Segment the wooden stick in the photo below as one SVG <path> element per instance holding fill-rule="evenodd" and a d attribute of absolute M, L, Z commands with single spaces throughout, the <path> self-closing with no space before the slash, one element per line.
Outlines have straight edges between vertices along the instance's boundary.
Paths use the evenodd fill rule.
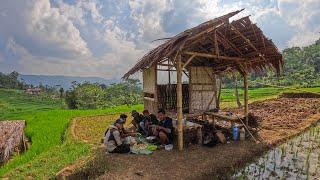
<path fill-rule="evenodd" d="M 179 150 L 183 150 L 183 126 L 182 121 L 183 117 L 182 104 L 182 69 L 181 54 L 179 54 L 176 60 L 177 70 L 177 111 L 178 129 L 178 142 Z"/>
<path fill-rule="evenodd" d="M 215 53 L 218 57 L 220 56 L 219 51 L 218 43 L 217 38 L 217 30 L 215 30 L 214 37 Z"/>
<path fill-rule="evenodd" d="M 241 119 L 242 118 L 240 118 L 236 115 L 239 120 L 244 126 L 247 131 L 254 140 L 256 142 L 258 142 L 249 130 L 247 126 L 245 124 Z"/>
<path fill-rule="evenodd" d="M 220 109 L 220 100 L 221 94 L 222 84 L 222 80 L 221 75 L 218 75 L 219 79 L 219 87 L 218 94 L 216 100 L 216 108 Z"/>

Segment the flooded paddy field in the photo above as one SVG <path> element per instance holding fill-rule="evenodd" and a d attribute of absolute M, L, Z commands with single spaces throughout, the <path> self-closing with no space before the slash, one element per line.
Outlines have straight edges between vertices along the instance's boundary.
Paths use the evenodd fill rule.
<path fill-rule="evenodd" d="M 320 179 L 320 122 L 316 126 L 311 128 L 306 132 L 298 136 L 291 139 L 277 147 L 269 151 L 264 155 L 253 163 L 249 164 L 235 174 L 234 173 L 233 179 Z"/>

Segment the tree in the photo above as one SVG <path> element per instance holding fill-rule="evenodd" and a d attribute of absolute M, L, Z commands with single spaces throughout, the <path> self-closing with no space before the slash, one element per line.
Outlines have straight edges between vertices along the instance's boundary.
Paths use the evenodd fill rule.
<path fill-rule="evenodd" d="M 84 109 L 93 109 L 100 108 L 104 107 L 105 101 L 105 93 L 101 87 L 97 84 L 91 84 L 87 82 L 84 83 L 79 85 L 75 88 L 76 104 L 77 108 Z"/>
<path fill-rule="evenodd" d="M 121 105 L 131 105 L 135 104 L 142 103 L 142 89 L 139 80 L 128 79 L 129 80 L 118 83 L 111 84 L 106 86 L 96 83 L 93 84 L 88 82 L 85 82 L 81 84 L 74 82 L 72 88 L 66 94 L 66 102 L 69 108 L 90 109 L 109 107 Z"/>
<path fill-rule="evenodd" d="M 72 91 L 66 91 L 66 95 L 65 99 L 68 109 L 77 109 L 76 99 L 76 95 L 74 90 L 70 90 Z"/>
<path fill-rule="evenodd" d="M 60 98 L 63 98 L 64 93 L 64 89 L 61 87 L 60 90 L 59 88 Z"/>

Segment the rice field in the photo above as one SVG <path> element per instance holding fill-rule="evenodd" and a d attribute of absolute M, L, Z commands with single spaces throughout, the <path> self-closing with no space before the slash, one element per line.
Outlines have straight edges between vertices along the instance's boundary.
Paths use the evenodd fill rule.
<path fill-rule="evenodd" d="M 43 96 L 35 96 L 26 94 L 21 91 L 0 89 L 0 120 L 12 120 L 21 119 L 26 120 L 27 125 L 25 131 L 26 135 L 32 142 L 30 149 L 23 154 L 12 158 L 9 162 L 0 168 L 0 177 L 7 177 L 11 179 L 23 179 L 27 177 L 41 179 L 46 179 L 54 177 L 57 172 L 66 166 L 85 156 L 89 155 L 92 151 L 90 145 L 84 142 L 76 140 L 71 137 L 69 128 L 71 119 L 78 117 L 83 117 L 96 115 L 117 114 L 124 112 L 129 112 L 133 109 L 139 110 L 143 110 L 143 105 L 138 105 L 130 107 L 126 106 L 121 106 L 113 108 L 93 110 L 70 110 L 64 109 L 64 105 L 63 100 L 53 99 Z M 249 89 L 251 101 L 260 100 L 277 96 L 284 89 L 268 88 L 262 88 L 258 89 Z M 235 106 L 235 98 L 233 95 L 233 90 L 225 89 L 222 92 L 222 102 L 224 106 Z M 101 124 L 100 130 L 104 129 L 107 124 L 115 119 L 110 119 L 106 124 Z M 320 92 L 320 87 L 311 89 L 311 91 Z M 92 125 L 88 122 L 82 121 L 89 126 Z M 96 132 L 93 126 L 92 132 Z M 240 89 L 240 95 L 243 93 Z"/>
<path fill-rule="evenodd" d="M 260 158 L 254 162 L 248 165 L 233 176 L 233 179 L 269 179 L 267 178 L 276 179 L 320 179 L 320 124 L 316 125 L 318 126 L 312 128 L 306 132 L 300 135 L 273 149 Z"/>
<path fill-rule="evenodd" d="M 18 91 L 10 90 L 0 90 L 0 100 L 1 104 L 6 104 L 6 109 L 1 109 L 0 119 L 12 120 L 19 119 L 26 120 L 27 125 L 25 131 L 26 135 L 31 141 L 31 145 L 29 150 L 19 156 L 13 157 L 10 161 L 0 168 L 0 177 L 8 177 L 11 179 L 23 179 L 26 177 L 42 179 L 47 179 L 53 177 L 60 169 L 86 155 L 91 151 L 91 146 L 85 143 L 77 141 L 71 138 L 68 128 L 70 124 L 70 120 L 75 117 L 82 116 L 98 115 L 124 112 L 128 112 L 134 109 L 142 110 L 142 105 L 132 106 L 133 107 L 121 106 L 114 108 L 94 110 L 70 110 L 62 109 L 62 102 L 58 100 L 47 100 L 40 97 L 28 95 Z"/>

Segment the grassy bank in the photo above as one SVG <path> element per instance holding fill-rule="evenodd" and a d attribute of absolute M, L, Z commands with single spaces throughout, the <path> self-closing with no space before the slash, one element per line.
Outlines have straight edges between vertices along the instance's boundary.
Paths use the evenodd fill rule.
<path fill-rule="evenodd" d="M 0 120 L 7 119 L 11 120 L 18 119 L 23 119 L 27 121 L 26 134 L 32 142 L 30 149 L 22 155 L 15 157 L 4 166 L 0 168 L 0 177 L 4 176 L 16 179 L 23 179 L 28 176 L 42 179 L 52 177 L 60 170 L 67 165 L 88 154 L 91 150 L 89 145 L 72 139 L 67 130 L 70 124 L 70 120 L 75 117 L 83 116 L 109 114 L 112 113 L 128 112 L 133 109 L 142 110 L 144 106 L 138 105 L 131 107 L 125 106 L 121 106 L 113 108 L 94 110 L 67 110 L 63 109 L 63 102 L 60 100 L 53 100 L 45 97 L 28 95 L 20 91 L 0 89 Z M 249 97 L 251 101 L 255 101 L 277 96 L 278 94 L 288 90 L 277 88 L 259 88 L 259 89 L 249 89 Z M 235 98 L 233 89 L 222 89 L 222 98 L 223 106 L 235 106 Z M 320 87 L 304 89 L 316 92 L 320 92 Z M 242 97 L 243 91 L 239 90 Z"/>

